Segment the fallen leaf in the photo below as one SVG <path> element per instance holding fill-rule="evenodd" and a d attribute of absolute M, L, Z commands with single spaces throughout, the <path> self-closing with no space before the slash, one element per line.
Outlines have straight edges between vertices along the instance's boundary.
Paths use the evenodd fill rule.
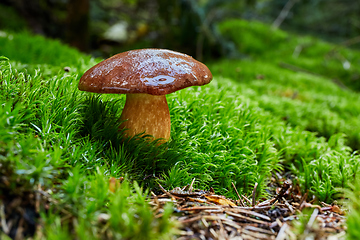
<path fill-rule="evenodd" d="M 222 196 L 215 195 L 211 195 L 207 196 L 205 194 L 205 198 L 209 201 L 219 205 L 223 205 L 235 207 L 238 206 L 231 201 Z"/>
<path fill-rule="evenodd" d="M 111 177 L 109 180 L 109 190 L 114 193 L 115 193 L 116 189 L 118 189 L 120 186 L 120 184 L 123 179 L 122 177 L 117 179 L 118 178 Z"/>

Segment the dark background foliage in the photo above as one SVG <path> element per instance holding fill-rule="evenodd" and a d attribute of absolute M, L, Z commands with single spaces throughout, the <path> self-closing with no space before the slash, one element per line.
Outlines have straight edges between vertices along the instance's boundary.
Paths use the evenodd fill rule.
<path fill-rule="evenodd" d="M 217 29 L 217 23 L 227 18 L 233 17 L 260 20 L 294 32 L 314 35 L 353 47 L 359 47 L 360 37 L 360 2 L 348 0 L 247 0 L 240 1 L 230 0 L 156 0 L 150 1 L 142 0 L 5 0 L 0 0 L 0 29 L 13 31 L 26 30 L 53 38 L 57 38 L 85 52 L 90 53 L 95 56 L 107 57 L 116 53 L 134 48 L 149 47 L 169 48 L 187 53 L 199 59 L 222 56 L 233 57 L 242 56 L 235 49 L 232 43 L 223 38 Z"/>

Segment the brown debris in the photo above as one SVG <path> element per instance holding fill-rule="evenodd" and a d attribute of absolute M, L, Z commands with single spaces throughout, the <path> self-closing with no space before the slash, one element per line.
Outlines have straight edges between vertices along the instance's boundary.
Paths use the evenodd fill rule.
<path fill-rule="evenodd" d="M 306 193 L 302 196 L 297 189 L 293 189 L 291 181 L 287 180 L 280 188 L 276 190 L 276 196 L 270 199 L 255 203 L 256 184 L 250 199 L 245 196 L 241 196 L 237 191 L 235 191 L 240 200 L 232 200 L 216 194 L 212 191 L 197 190 L 187 186 L 182 188 L 176 188 L 170 191 L 166 191 L 160 184 L 160 187 L 165 194 L 159 195 L 152 194 L 150 205 L 151 204 L 158 210 L 167 202 L 173 202 L 178 214 L 177 218 L 181 225 L 181 229 L 178 233 L 178 239 L 182 240 L 195 239 L 247 239 L 251 240 L 260 239 L 273 240 L 318 239 L 344 239 L 345 235 L 345 222 L 344 211 L 338 206 L 321 203 L 321 206 L 306 201 L 308 193 Z M 310 209 L 311 214 L 303 232 L 300 234 L 292 222 L 298 219 L 303 209 Z"/>
<path fill-rule="evenodd" d="M 113 177 L 112 176 L 109 180 L 109 190 L 114 193 L 115 193 L 115 192 L 120 186 L 120 185 L 124 178 L 122 177 L 121 177 L 117 179 Z"/>
<path fill-rule="evenodd" d="M 36 230 L 37 220 L 39 216 L 39 210 L 40 206 L 43 202 L 40 198 L 37 192 L 25 192 L 19 196 L 15 196 L 11 198 L 6 198 L 6 194 L 0 196 L 0 231 L 7 235 L 13 239 L 22 239 L 28 237 L 33 236 Z"/>

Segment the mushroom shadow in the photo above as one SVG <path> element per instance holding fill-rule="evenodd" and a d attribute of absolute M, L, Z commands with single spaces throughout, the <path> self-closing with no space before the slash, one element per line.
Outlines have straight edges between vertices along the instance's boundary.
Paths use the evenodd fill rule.
<path fill-rule="evenodd" d="M 114 99 L 106 101 L 102 100 L 100 96 L 91 94 L 84 99 L 81 110 L 82 122 L 79 133 L 84 138 L 88 137 L 92 141 L 100 143 L 102 147 L 101 157 L 107 160 L 108 164 L 120 166 L 123 172 L 129 174 L 131 178 L 140 182 L 147 182 L 146 186 L 151 182 L 153 182 L 165 172 L 167 172 L 180 158 L 179 152 L 176 146 L 176 143 L 171 141 L 166 143 L 158 144 L 161 139 L 153 140 L 152 136 L 142 133 L 129 137 L 124 134 L 124 129 L 119 128 L 122 122 L 119 119 L 123 103 L 121 99 Z"/>

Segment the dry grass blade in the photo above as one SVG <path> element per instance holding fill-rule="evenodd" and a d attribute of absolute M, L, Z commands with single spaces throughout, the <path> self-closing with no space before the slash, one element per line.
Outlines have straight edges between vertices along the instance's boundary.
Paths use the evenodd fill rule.
<path fill-rule="evenodd" d="M 2 230 L 3 230 L 5 234 L 9 234 L 10 229 L 7 224 L 6 221 L 4 208 L 4 204 L 1 203 L 0 206 L 0 214 L 1 224 Z"/>
<path fill-rule="evenodd" d="M 281 227 L 279 232 L 276 238 L 276 240 L 284 240 L 286 237 L 287 236 L 286 231 L 289 227 L 286 223 L 281 226 L 283 227 Z"/>
<path fill-rule="evenodd" d="M 231 212 L 234 212 L 246 214 L 251 215 L 256 217 L 261 218 L 268 221 L 271 221 L 271 218 L 263 214 L 258 213 L 254 211 L 250 211 L 245 209 L 239 208 L 235 208 L 231 210 L 233 211 Z"/>
<path fill-rule="evenodd" d="M 188 191 L 191 192 L 192 192 L 193 188 L 193 185 L 195 181 L 195 178 L 194 178 L 191 183 Z"/>
<path fill-rule="evenodd" d="M 257 181 L 254 186 L 254 188 L 252 194 L 252 206 L 255 206 L 256 192 L 258 184 Z"/>
<path fill-rule="evenodd" d="M 232 181 L 232 185 L 239 199 L 241 206 L 245 206 L 240 195 L 237 190 L 235 185 Z"/>
<path fill-rule="evenodd" d="M 256 219 L 258 218 L 249 217 L 239 214 L 228 211 L 226 211 L 224 212 L 231 216 L 236 218 L 250 222 L 254 222 L 259 224 L 267 226 L 270 225 L 270 224 L 271 223 L 260 220 Z"/>

